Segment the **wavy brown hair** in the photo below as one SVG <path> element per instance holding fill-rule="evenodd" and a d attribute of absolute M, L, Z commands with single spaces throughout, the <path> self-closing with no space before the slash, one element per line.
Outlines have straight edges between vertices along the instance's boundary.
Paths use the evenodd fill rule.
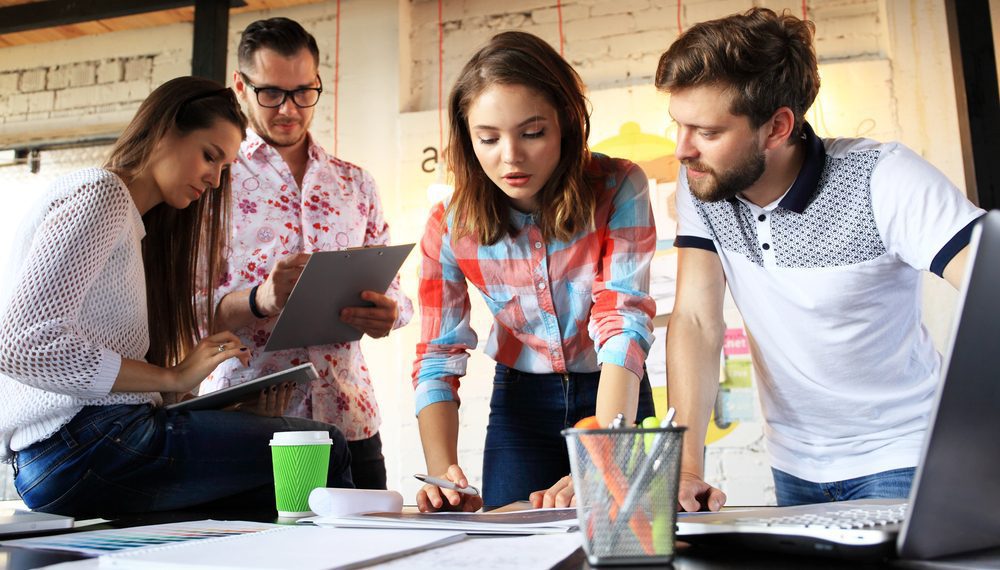
<path fill-rule="evenodd" d="M 655 79 L 657 89 L 670 92 L 696 86 L 717 85 L 726 88 L 732 95 L 731 114 L 747 116 L 755 129 L 767 122 L 780 107 L 789 107 L 795 116 L 794 141 L 801 133 L 805 113 L 813 103 L 818 93 L 820 81 L 813 41 L 815 30 L 813 23 L 786 13 L 780 15 L 767 8 L 753 8 L 744 13 L 700 23 L 686 30 L 660 58 Z"/>
<path fill-rule="evenodd" d="M 212 330 L 214 317 L 214 285 L 220 281 L 229 233 L 231 193 L 230 178 L 227 170 L 222 177 L 220 187 L 208 192 L 181 211 L 162 202 L 148 211 L 143 217 L 146 233 L 141 246 L 145 270 L 150 344 L 147 361 L 161 366 L 171 366 L 179 362 L 197 341 L 201 330 Z M 111 150 L 104 167 L 119 175 L 127 184 L 150 165 L 151 155 L 158 142 L 172 130 L 183 135 L 199 129 L 211 128 L 218 120 L 225 120 L 244 132 L 248 124 L 233 91 L 211 80 L 193 77 L 180 77 L 168 81 L 153 91 L 144 101 Z M 195 301 L 200 284 L 208 293 Z"/>
<path fill-rule="evenodd" d="M 556 109 L 562 135 L 559 163 L 538 194 L 540 231 L 545 239 L 569 240 L 575 233 L 592 226 L 596 200 L 596 171 L 587 169 L 591 156 L 587 142 L 590 128 L 589 113 L 581 79 L 568 63 L 545 41 L 528 33 L 512 31 L 497 34 L 466 63 L 449 96 L 450 136 L 445 154 L 447 163 L 454 176 L 455 191 L 448 207 L 455 237 L 472 236 L 480 243 L 490 245 L 513 231 L 509 214 L 509 199 L 487 176 L 475 155 L 468 123 L 468 111 L 473 102 L 488 88 L 494 85 L 522 85 L 539 93 Z"/>

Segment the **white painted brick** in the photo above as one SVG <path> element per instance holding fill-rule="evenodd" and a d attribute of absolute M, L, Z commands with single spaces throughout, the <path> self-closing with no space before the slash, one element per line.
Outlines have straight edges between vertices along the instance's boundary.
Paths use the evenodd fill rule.
<path fill-rule="evenodd" d="M 636 31 L 656 30 L 660 30 L 672 38 L 671 41 L 678 35 L 677 28 L 677 17 L 676 6 L 666 8 L 660 7 L 654 7 L 634 14 L 636 19 Z"/>
<path fill-rule="evenodd" d="M 564 23 L 571 21 L 584 19 L 591 16 L 591 10 L 588 6 L 570 5 L 564 5 L 562 8 L 562 18 Z M 559 20 L 559 16 L 557 8 L 542 8 L 531 11 L 531 19 L 537 24 L 557 24 Z"/>
<path fill-rule="evenodd" d="M 153 59 L 149 57 L 137 57 L 139 58 L 129 59 L 124 61 L 124 81 L 132 81 L 140 79 L 148 79 L 151 75 L 153 64 Z"/>
<path fill-rule="evenodd" d="M 506 0 L 502 2 L 497 2 L 493 0 L 465 0 L 461 14 L 463 18 L 522 12 L 530 12 L 536 9 L 554 6 L 554 0 Z M 454 18 L 455 11 L 453 2 L 445 2 L 444 12 L 446 20 L 450 17 Z M 433 13 L 433 20 L 437 18 L 436 7 Z"/>
<path fill-rule="evenodd" d="M 12 73 L 4 73 L 0 74 L 0 93 L 9 94 L 16 92 L 18 89 L 19 73 L 14 72 Z"/>
<path fill-rule="evenodd" d="M 46 72 L 46 68 L 35 68 L 37 69 L 26 70 L 21 73 L 20 78 L 19 91 L 26 93 L 37 91 L 41 91 L 45 89 Z"/>
<path fill-rule="evenodd" d="M 682 24 L 685 30 L 697 23 L 717 19 L 738 13 L 742 13 L 751 7 L 745 0 L 711 0 L 710 2 L 696 3 L 687 3 L 683 4 Z"/>
<path fill-rule="evenodd" d="M 603 39 L 571 41 L 567 38 L 565 46 L 565 57 L 574 65 L 588 59 L 596 59 L 604 57 L 608 54 L 610 47 L 609 42 Z"/>
<path fill-rule="evenodd" d="M 850 36 L 816 38 L 816 52 L 820 61 L 838 60 L 852 57 L 875 56 L 882 56 L 881 47 L 877 36 L 869 35 L 861 36 L 854 35 Z"/>
<path fill-rule="evenodd" d="M 669 43 L 673 41 L 674 36 L 665 31 L 644 31 L 610 38 L 610 57 L 615 58 L 630 58 L 637 59 L 648 53 L 661 53 L 669 47 Z"/>
<path fill-rule="evenodd" d="M 97 86 L 84 86 L 86 87 L 68 88 L 57 91 L 54 108 L 58 110 L 90 107 L 99 103 Z"/>
<path fill-rule="evenodd" d="M 70 86 L 70 66 L 56 66 L 58 67 L 49 68 L 47 72 L 46 88 L 50 90 L 56 90 L 65 88 Z"/>
<path fill-rule="evenodd" d="M 96 80 L 96 62 L 84 62 L 70 66 L 69 72 L 70 86 L 80 86 L 93 85 Z"/>
<path fill-rule="evenodd" d="M 118 59 L 111 59 L 100 62 L 97 67 L 97 83 L 102 84 L 116 82 L 122 80 L 122 62 Z"/>
<path fill-rule="evenodd" d="M 591 11 L 591 16 L 600 16 L 624 13 L 635 13 L 649 9 L 651 5 L 650 0 L 616 0 L 609 2 L 603 2 L 595 3 Z"/>
<path fill-rule="evenodd" d="M 528 24 L 531 19 L 531 13 L 522 12 L 518 13 L 490 16 L 485 18 L 486 28 L 492 31 L 501 31 L 511 29 L 519 29 Z"/>
<path fill-rule="evenodd" d="M 42 111 L 38 112 L 30 112 L 26 115 L 24 120 L 28 122 L 32 122 L 43 121 L 50 118 L 50 112 L 46 111 Z"/>
<path fill-rule="evenodd" d="M 28 107 L 29 113 L 46 112 L 51 111 L 54 107 L 55 94 L 51 91 L 44 91 L 40 92 L 35 92 L 28 95 Z"/>
<path fill-rule="evenodd" d="M 564 31 L 567 39 L 581 40 L 614 36 L 633 31 L 635 27 L 635 20 L 634 16 L 627 14 L 616 15 L 571 22 L 564 25 Z"/>
<path fill-rule="evenodd" d="M 6 115 L 17 115 L 27 113 L 29 107 L 28 106 L 29 96 L 22 94 L 13 94 L 8 97 L 6 107 L 4 113 Z"/>
<path fill-rule="evenodd" d="M 191 63 L 189 59 L 184 59 L 180 60 L 172 58 L 162 58 L 157 57 L 154 62 L 152 73 L 150 78 L 153 85 L 158 86 L 173 78 L 191 74 Z"/>

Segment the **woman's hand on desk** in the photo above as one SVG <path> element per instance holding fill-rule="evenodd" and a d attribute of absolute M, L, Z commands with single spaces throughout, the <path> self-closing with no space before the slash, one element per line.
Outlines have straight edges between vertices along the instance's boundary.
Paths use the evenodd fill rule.
<path fill-rule="evenodd" d="M 191 391 L 199 385 L 219 364 L 231 358 L 238 358 L 244 366 L 248 365 L 250 356 L 249 350 L 244 346 L 239 338 L 231 332 L 225 331 L 208 336 L 199 341 L 182 362 L 168 369 L 171 376 L 171 387 L 162 391 L 183 393 Z"/>
<path fill-rule="evenodd" d="M 529 499 L 533 508 L 559 508 L 572 507 L 576 506 L 575 493 L 571 476 L 567 475 L 558 480 L 554 485 L 547 490 L 542 490 L 536 491 L 530 494 Z"/>
<path fill-rule="evenodd" d="M 417 504 L 420 512 L 429 512 L 443 510 L 470 512 L 478 511 L 483 505 L 483 498 L 479 495 L 469 495 L 448 489 L 443 489 L 433 484 L 425 484 L 417 493 Z M 468 487 L 468 481 L 460 466 L 452 464 L 444 475 L 435 475 L 439 478 L 450 481 L 461 487 Z"/>

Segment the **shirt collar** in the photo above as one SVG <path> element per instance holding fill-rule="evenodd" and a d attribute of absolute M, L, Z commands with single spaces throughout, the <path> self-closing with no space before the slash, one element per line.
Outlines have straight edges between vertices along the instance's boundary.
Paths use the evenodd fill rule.
<path fill-rule="evenodd" d="M 243 144 L 243 148 L 244 156 L 248 159 L 252 158 L 255 153 L 270 147 L 265 140 L 251 128 L 247 128 L 246 133 L 246 139 Z M 317 160 L 321 160 L 325 158 L 325 153 L 322 148 L 317 144 L 309 132 L 306 133 L 307 139 L 309 158 Z"/>
<path fill-rule="evenodd" d="M 826 152 L 823 140 L 817 136 L 809 124 L 804 122 L 802 136 L 805 146 L 805 157 L 801 168 L 794 182 L 781 200 L 778 205 L 783 208 L 800 214 L 803 213 L 818 191 L 819 181 L 825 165 Z"/>

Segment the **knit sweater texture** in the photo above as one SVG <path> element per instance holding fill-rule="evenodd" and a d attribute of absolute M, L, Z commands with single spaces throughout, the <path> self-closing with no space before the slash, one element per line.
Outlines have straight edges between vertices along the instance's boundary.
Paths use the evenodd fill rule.
<path fill-rule="evenodd" d="M 11 462 L 12 453 L 52 436 L 86 405 L 161 403 L 160 394 L 111 392 L 123 359 L 143 360 L 149 346 L 146 294 L 141 242 L 145 234 L 142 219 L 124 182 L 111 171 L 95 168 L 75 172 L 55 181 L 24 221 L 14 241 L 0 299 L 0 460 Z"/>

